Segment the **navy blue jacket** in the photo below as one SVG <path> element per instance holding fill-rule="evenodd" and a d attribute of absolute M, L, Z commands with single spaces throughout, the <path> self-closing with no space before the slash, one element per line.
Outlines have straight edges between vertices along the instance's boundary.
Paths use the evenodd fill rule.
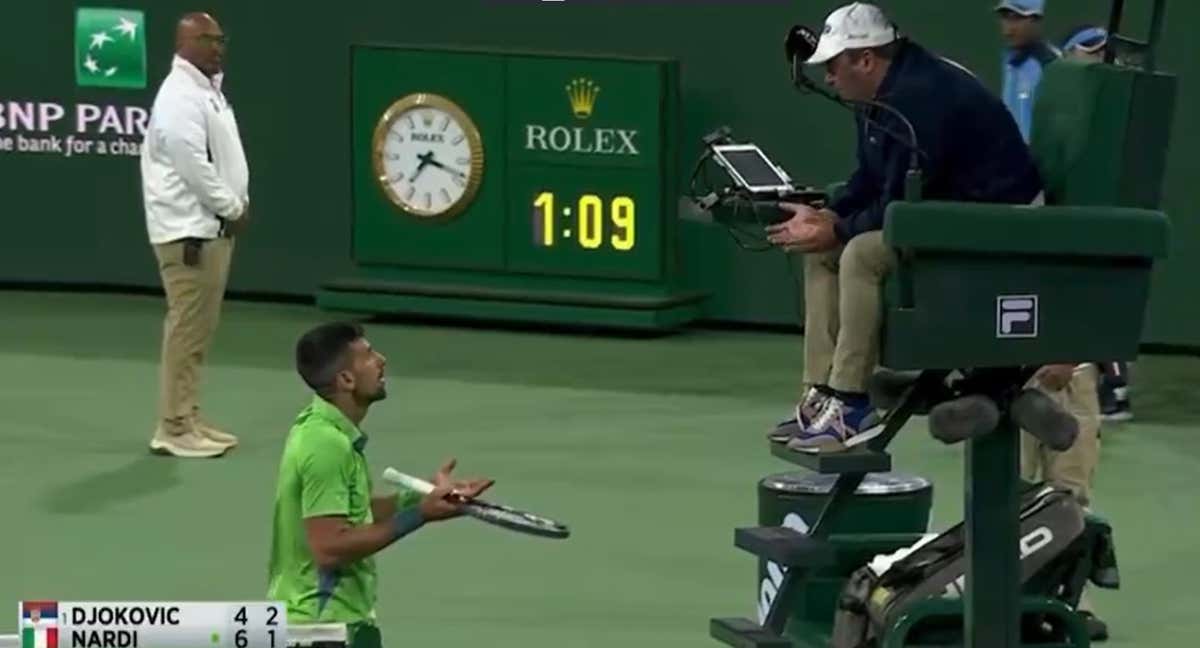
<path fill-rule="evenodd" d="M 1029 204 L 1043 188 L 1031 153 L 1007 107 L 966 70 L 934 55 L 913 42 L 903 42 L 877 94 L 876 100 L 894 107 L 913 124 L 919 148 L 926 154 L 919 161 L 923 175 L 922 198 L 929 200 Z M 896 116 L 874 107 L 865 112 L 875 124 L 865 120 L 861 112 L 856 118 L 858 167 L 848 182 L 844 193 L 829 205 L 839 217 L 834 230 L 842 243 L 861 233 L 882 229 L 885 210 L 890 201 L 903 199 L 906 173 L 910 164 L 911 148 L 879 127 L 908 139 L 908 130 Z"/>

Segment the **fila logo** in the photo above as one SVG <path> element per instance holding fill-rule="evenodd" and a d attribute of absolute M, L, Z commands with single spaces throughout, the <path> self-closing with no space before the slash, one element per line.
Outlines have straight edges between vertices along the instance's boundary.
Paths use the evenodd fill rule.
<path fill-rule="evenodd" d="M 1036 338 L 1038 334 L 1038 295 L 1011 295 L 997 297 L 996 306 L 996 338 Z"/>

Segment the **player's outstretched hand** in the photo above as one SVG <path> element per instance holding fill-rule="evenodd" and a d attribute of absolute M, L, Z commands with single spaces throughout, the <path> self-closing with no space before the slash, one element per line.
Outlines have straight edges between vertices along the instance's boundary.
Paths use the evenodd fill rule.
<path fill-rule="evenodd" d="M 422 498 L 420 506 L 424 518 L 428 521 L 443 520 L 461 515 L 461 508 L 463 503 L 478 496 L 493 485 L 494 480 L 483 478 L 464 480 L 454 480 L 451 474 L 456 463 L 456 459 L 449 459 L 434 476 L 434 490 Z"/>

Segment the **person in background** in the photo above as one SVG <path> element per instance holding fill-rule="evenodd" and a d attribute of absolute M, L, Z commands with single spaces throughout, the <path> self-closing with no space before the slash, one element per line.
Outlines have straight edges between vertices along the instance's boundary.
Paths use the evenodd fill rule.
<path fill-rule="evenodd" d="M 1008 46 L 1004 57 L 1002 98 L 1017 123 L 1026 143 L 1030 141 L 1034 104 L 1044 67 L 1060 57 L 1060 52 L 1046 41 L 1043 34 L 1043 23 L 1045 0 L 1002 0 L 995 9 L 999 17 L 1002 35 Z"/>
<path fill-rule="evenodd" d="M 1062 41 L 1061 50 L 1063 58 L 1084 62 L 1102 62 L 1108 40 L 1107 30 L 1103 28 L 1089 25 L 1082 25 L 1071 30 Z"/>
<path fill-rule="evenodd" d="M 248 220 L 249 171 L 233 110 L 221 91 L 226 41 L 220 25 L 206 13 L 189 13 L 177 24 L 172 65 L 155 98 L 143 145 L 140 167 L 148 238 L 156 258 L 167 303 L 161 350 L 159 420 L 149 445 L 152 453 L 188 458 L 217 457 L 238 444 L 236 437 L 206 422 L 201 413 L 199 393 L 200 371 L 216 331 L 234 246 L 234 236 Z"/>
<path fill-rule="evenodd" d="M 1071 448 L 1061 452 L 1052 450 L 1027 432 L 1021 434 L 1021 476 L 1028 481 L 1045 481 L 1071 490 L 1085 508 L 1091 504 L 1092 483 L 1099 460 L 1101 414 L 1100 397 L 1103 367 L 1097 363 L 1065 363 L 1044 366 L 1038 371 L 1030 385 L 1048 395 L 1075 418 L 1079 426 L 1079 435 Z M 1060 59 L 1062 52 L 1047 42 L 1043 36 L 1044 0 L 1003 0 L 995 7 L 1000 19 L 1001 33 L 1008 46 L 1004 59 L 1002 97 L 1027 143 L 1031 140 L 1034 107 L 1045 67 Z M 1108 626 L 1097 617 L 1085 590 L 1077 610 L 1084 616 L 1092 641 L 1102 641 L 1108 638 Z"/>
<path fill-rule="evenodd" d="M 1029 386 L 1040 390 L 1075 418 L 1080 432 L 1070 448 L 1060 452 L 1051 449 L 1028 432 L 1021 431 L 1020 477 L 1029 482 L 1047 482 L 1059 487 L 1069 489 L 1084 508 L 1091 506 L 1094 476 L 1098 466 L 1101 446 L 1100 431 L 1101 424 L 1099 400 L 1097 395 L 1100 379 L 1099 364 L 1091 362 L 1076 364 L 1057 364 L 1044 366 L 1036 374 Z M 1098 618 L 1085 589 L 1076 610 L 1083 616 L 1092 641 L 1102 641 L 1108 638 L 1107 624 Z"/>
<path fill-rule="evenodd" d="M 1133 418 L 1128 381 L 1129 371 L 1128 364 L 1124 362 L 1099 363 L 1100 372 L 1099 393 L 1101 416 L 1104 421 L 1117 422 L 1129 421 Z M 1064 59 L 1087 63 L 1098 63 L 1103 61 L 1108 40 L 1108 33 L 1104 28 L 1088 25 L 1083 25 L 1070 30 L 1062 42 L 1061 50 Z"/>

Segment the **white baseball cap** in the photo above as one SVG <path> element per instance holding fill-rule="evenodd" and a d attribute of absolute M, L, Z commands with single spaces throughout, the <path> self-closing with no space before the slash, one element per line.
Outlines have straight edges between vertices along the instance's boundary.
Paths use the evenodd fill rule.
<path fill-rule="evenodd" d="M 1024 17 L 1043 16 L 1045 11 L 1045 0 L 1001 0 L 995 7 L 995 11 L 1010 11 Z"/>
<path fill-rule="evenodd" d="M 898 37 L 897 29 L 880 8 L 868 3 L 856 2 L 839 8 L 831 13 L 827 18 L 816 49 L 806 64 L 822 64 L 832 59 L 847 49 L 856 49 L 882 46 L 894 42 Z"/>

